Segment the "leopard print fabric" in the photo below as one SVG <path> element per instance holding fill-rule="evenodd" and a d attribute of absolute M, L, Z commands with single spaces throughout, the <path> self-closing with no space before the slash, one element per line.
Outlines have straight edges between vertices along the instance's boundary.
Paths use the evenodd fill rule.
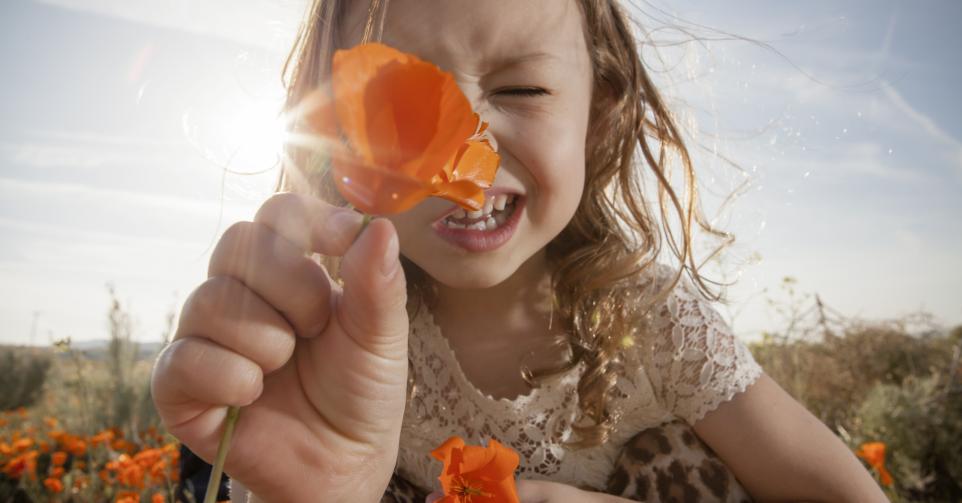
<path fill-rule="evenodd" d="M 697 436 L 689 425 L 682 421 L 675 421 L 643 431 L 631 438 L 622 449 L 606 487 L 606 493 L 638 501 L 671 503 L 710 501 L 743 503 L 752 501 L 747 492 L 729 469 L 707 445 Z"/>
<path fill-rule="evenodd" d="M 622 448 L 604 492 L 632 500 L 650 503 L 680 503 L 714 501 L 730 503 L 748 503 L 752 501 L 747 492 L 729 469 L 707 445 L 698 437 L 686 422 L 679 420 L 643 431 L 631 438 Z M 380 503 L 423 503 L 427 493 L 395 473 Z M 587 490 L 598 490 L 591 488 L 581 488 Z"/>
<path fill-rule="evenodd" d="M 402 477 L 395 472 L 393 475 L 385 492 L 381 499 L 380 503 L 423 503 L 428 495 L 428 492 L 419 488 Z"/>

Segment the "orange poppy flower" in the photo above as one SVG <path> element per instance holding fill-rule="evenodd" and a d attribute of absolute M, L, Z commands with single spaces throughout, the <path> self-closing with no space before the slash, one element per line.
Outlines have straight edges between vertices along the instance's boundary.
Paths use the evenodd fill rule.
<path fill-rule="evenodd" d="M 64 487 L 62 482 L 57 478 L 51 477 L 44 480 L 43 484 L 46 489 L 51 492 L 57 493 L 62 492 Z"/>
<path fill-rule="evenodd" d="M 115 499 L 115 503 L 140 503 L 140 497 L 139 493 L 126 491 L 118 493 Z"/>
<path fill-rule="evenodd" d="M 55 451 L 51 456 L 51 461 L 54 466 L 62 466 L 66 462 L 68 455 L 66 452 L 60 451 Z"/>
<path fill-rule="evenodd" d="M 894 483 L 891 475 L 887 470 L 884 465 L 886 446 L 884 442 L 870 442 L 862 444 L 856 454 L 859 457 L 863 459 L 873 468 L 878 472 L 883 485 L 890 486 Z"/>
<path fill-rule="evenodd" d="M 519 457 L 517 453 L 494 440 L 490 441 L 487 447 L 466 445 L 461 437 L 455 436 L 450 438 L 430 454 L 444 463 L 443 470 L 439 477 L 445 496 L 438 503 L 469 503 L 473 502 L 506 503 L 519 503 L 516 491 L 514 473 L 519 463 Z"/>
<path fill-rule="evenodd" d="M 335 53 L 332 65 L 332 94 L 326 89 L 319 89 L 304 99 L 305 121 L 311 131 L 326 141 L 337 188 L 353 206 L 366 213 L 382 215 L 403 212 L 429 196 L 438 196 L 456 203 L 468 210 L 479 210 L 484 204 L 484 190 L 492 185 L 500 160 L 483 123 L 457 85 L 453 77 L 433 64 L 379 43 L 368 43 Z"/>

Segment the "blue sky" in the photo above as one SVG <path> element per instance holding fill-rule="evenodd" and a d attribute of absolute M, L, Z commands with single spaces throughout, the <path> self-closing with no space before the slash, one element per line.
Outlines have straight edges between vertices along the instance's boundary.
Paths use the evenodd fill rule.
<path fill-rule="evenodd" d="M 821 1 L 799 4 L 752 1 L 722 2 L 686 1 L 637 3 L 636 14 L 661 42 L 679 39 L 678 27 L 693 32 L 703 40 L 662 48 L 663 63 L 649 59 L 661 88 L 704 149 L 694 147 L 706 214 L 739 238 L 719 264 L 708 267 L 738 281 L 728 292 L 731 303 L 721 308 L 739 334 L 750 339 L 781 324 L 763 299 L 776 295 L 782 276 L 796 276 L 801 291 L 815 293 L 841 313 L 879 319 L 925 309 L 946 324 L 962 324 L 962 200 L 962 102 L 953 94 L 962 78 L 957 52 L 962 46 L 962 4 L 950 0 L 926 2 L 924 10 L 900 1 Z M 303 0 L 173 0 L 163 5 L 147 0 L 11 0 L 0 3 L 0 97 L 0 343 L 48 343 L 52 337 L 99 338 L 106 336 L 107 282 L 114 282 L 122 300 L 131 304 L 140 340 L 158 340 L 166 317 L 205 276 L 209 248 L 229 222 L 251 218 L 259 202 L 270 193 L 276 173 L 268 171 L 276 126 L 270 115 L 282 95 L 277 73 L 303 7 Z M 771 44 L 718 40 L 722 31 Z M 222 173 L 232 152 L 231 169 L 247 176 Z M 741 183 L 735 202 L 721 203 Z M 722 163 L 722 157 L 734 160 L 740 169 Z"/>

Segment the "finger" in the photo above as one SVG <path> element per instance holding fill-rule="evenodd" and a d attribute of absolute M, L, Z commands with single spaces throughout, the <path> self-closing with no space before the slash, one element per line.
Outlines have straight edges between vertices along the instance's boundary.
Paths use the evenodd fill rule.
<path fill-rule="evenodd" d="M 337 313 L 339 322 L 349 336 L 362 347 L 373 353 L 390 358 L 397 358 L 406 354 L 408 323 L 406 307 L 406 286 L 399 258 L 399 247 L 397 234 L 391 222 L 385 219 L 375 219 L 367 227 L 354 245 L 348 250 L 341 264 L 341 275 L 345 286 L 342 295 L 338 297 Z"/>
<path fill-rule="evenodd" d="M 443 498 L 444 494 L 440 492 L 435 491 L 426 496 L 425 503 L 433 503 Z"/>
<path fill-rule="evenodd" d="M 185 303 L 174 339 L 190 336 L 204 337 L 247 358 L 260 366 L 264 374 L 268 374 L 279 368 L 291 358 L 295 344 L 294 329 L 281 314 L 254 292 L 235 278 L 224 276 L 216 276 L 207 280 L 194 290 Z"/>
<path fill-rule="evenodd" d="M 167 426 L 183 425 L 207 411 L 213 406 L 247 406 L 258 398 L 263 390 L 263 375 L 258 364 L 210 340 L 198 337 L 184 337 L 174 341 L 163 350 L 156 362 L 151 382 L 152 395 L 161 418 Z"/>
<path fill-rule="evenodd" d="M 317 252 L 329 256 L 342 256 L 348 250 L 361 228 L 362 215 L 349 209 L 336 207 L 311 196 L 287 192 L 273 195 L 261 206 L 255 216 L 254 221 L 263 224 L 290 241 L 301 250 Z"/>
<path fill-rule="evenodd" d="M 224 276 L 236 278 L 281 313 L 294 329 L 296 334 L 303 337 L 312 337 L 320 333 L 329 320 L 332 284 L 324 268 L 305 256 L 302 251 L 264 225 L 250 222 L 237 222 L 227 229 L 215 248 L 211 258 L 208 273 L 210 277 Z"/>

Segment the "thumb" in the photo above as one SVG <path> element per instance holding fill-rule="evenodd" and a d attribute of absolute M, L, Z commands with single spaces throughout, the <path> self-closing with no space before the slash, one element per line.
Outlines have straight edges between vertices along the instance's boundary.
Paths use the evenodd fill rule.
<path fill-rule="evenodd" d="M 345 332 L 361 347 L 375 354 L 392 359 L 406 358 L 408 327 L 408 320 L 406 308 L 406 283 L 400 262 L 398 236 L 390 220 L 379 218 L 371 221 L 345 255 L 341 263 L 340 274 L 344 282 L 343 293 L 339 299 L 336 313 Z"/>

